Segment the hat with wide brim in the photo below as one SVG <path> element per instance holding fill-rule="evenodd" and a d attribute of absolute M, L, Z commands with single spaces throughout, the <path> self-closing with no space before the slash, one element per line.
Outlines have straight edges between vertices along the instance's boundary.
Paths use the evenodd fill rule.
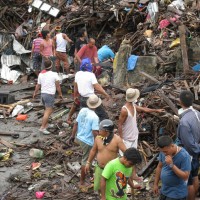
<path fill-rule="evenodd" d="M 126 95 L 126 101 L 129 102 L 133 102 L 137 100 L 139 98 L 140 94 L 140 93 L 138 89 L 129 88 L 128 90 L 127 88 Z"/>
<path fill-rule="evenodd" d="M 102 101 L 97 95 L 94 94 L 92 95 L 87 99 L 86 103 L 89 108 L 94 108 L 92 109 L 99 107 L 101 105 Z"/>
<path fill-rule="evenodd" d="M 60 31 L 61 30 L 61 26 L 56 26 L 55 29 L 56 31 Z"/>

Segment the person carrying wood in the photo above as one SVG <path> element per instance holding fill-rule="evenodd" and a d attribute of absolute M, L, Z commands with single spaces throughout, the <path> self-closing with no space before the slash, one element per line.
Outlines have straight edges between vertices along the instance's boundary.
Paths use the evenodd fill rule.
<path fill-rule="evenodd" d="M 45 70 L 41 71 L 41 72 L 38 77 L 38 82 L 35 88 L 35 90 L 33 94 L 33 100 L 41 87 L 41 96 L 42 102 L 45 107 L 44 115 L 42 120 L 42 124 L 39 130 L 41 132 L 44 134 L 50 134 L 50 133 L 47 129 L 48 120 L 53 111 L 54 102 L 56 90 L 57 90 L 58 93 L 60 98 L 63 99 L 63 98 L 60 86 L 58 74 L 56 72 L 52 72 L 52 61 L 48 60 L 45 60 L 44 62 Z"/>
<path fill-rule="evenodd" d="M 169 136 L 165 135 L 166 136 L 161 136 L 158 141 L 158 147 L 160 148 L 159 161 L 156 171 L 153 189 L 154 194 L 160 194 L 159 200 L 186 200 L 188 193 L 187 187 L 187 183 L 191 169 L 191 160 L 190 156 L 186 150 L 184 148 L 180 147 L 173 143 L 173 141 Z M 159 191 L 159 180 L 161 180 L 162 184 L 162 186 L 160 192 Z"/>
<path fill-rule="evenodd" d="M 66 52 L 67 43 L 73 43 L 73 42 L 66 34 L 62 33 L 61 32 L 61 28 L 62 27 L 58 26 L 55 28 L 56 34 L 53 39 L 56 52 L 55 50 L 56 61 L 55 64 L 57 72 L 58 73 L 60 72 L 60 68 L 61 62 L 62 60 L 64 68 L 67 74 L 69 73 L 69 67 L 68 58 Z"/>

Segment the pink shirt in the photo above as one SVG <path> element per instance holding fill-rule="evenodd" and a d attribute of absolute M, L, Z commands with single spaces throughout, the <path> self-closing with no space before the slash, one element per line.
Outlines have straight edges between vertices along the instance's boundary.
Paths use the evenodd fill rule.
<path fill-rule="evenodd" d="M 85 58 L 90 58 L 91 62 L 94 63 L 94 58 L 96 57 L 97 59 L 97 47 L 95 46 L 94 45 L 91 49 L 88 45 L 84 45 L 78 52 L 77 54 L 80 58 L 81 60 Z"/>
<path fill-rule="evenodd" d="M 48 41 L 44 40 L 40 43 L 43 44 L 43 48 L 44 47 L 41 53 L 45 56 L 47 56 L 48 57 L 53 55 L 53 50 L 52 49 L 53 45 L 53 41 L 51 39 L 47 42 Z"/>
<path fill-rule="evenodd" d="M 33 50 L 34 53 L 40 53 L 40 44 L 42 43 L 43 39 L 41 38 L 37 38 L 33 40 L 34 49 Z"/>

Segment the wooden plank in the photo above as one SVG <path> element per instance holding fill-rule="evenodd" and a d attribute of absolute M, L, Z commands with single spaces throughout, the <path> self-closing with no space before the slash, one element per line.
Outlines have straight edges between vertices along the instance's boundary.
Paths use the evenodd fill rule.
<path fill-rule="evenodd" d="M 172 101 L 166 96 L 162 90 L 160 90 L 159 89 L 158 94 L 162 99 L 163 97 L 163 99 L 168 105 L 177 116 L 178 114 L 178 110 Z"/>
<path fill-rule="evenodd" d="M 185 25 L 181 25 L 178 27 L 179 31 L 180 39 L 181 49 L 183 64 L 183 71 L 186 75 L 188 73 L 189 69 L 188 55 L 187 51 L 186 38 L 185 33 L 186 35 L 186 30 Z"/>
<path fill-rule="evenodd" d="M 145 72 L 141 71 L 139 71 L 140 74 L 147 78 L 155 83 L 161 84 L 159 83 L 162 83 L 155 78 Z"/>

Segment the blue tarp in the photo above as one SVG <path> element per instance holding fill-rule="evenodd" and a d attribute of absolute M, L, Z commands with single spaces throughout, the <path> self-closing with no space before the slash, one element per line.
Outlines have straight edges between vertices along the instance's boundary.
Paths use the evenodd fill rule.
<path fill-rule="evenodd" d="M 127 71 L 129 71 L 134 70 L 136 66 L 137 60 L 139 56 L 133 55 L 131 55 L 128 59 L 127 67 Z"/>

